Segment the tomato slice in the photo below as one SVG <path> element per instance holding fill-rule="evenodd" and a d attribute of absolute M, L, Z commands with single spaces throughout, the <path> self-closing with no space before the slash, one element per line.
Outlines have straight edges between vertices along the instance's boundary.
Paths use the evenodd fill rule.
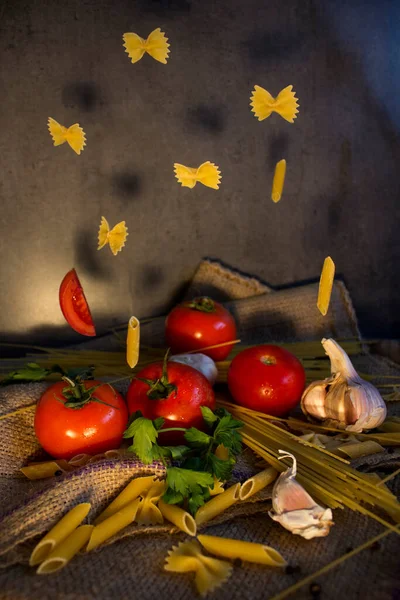
<path fill-rule="evenodd" d="M 96 333 L 89 307 L 87 302 L 81 285 L 75 269 L 71 269 L 65 276 L 60 285 L 59 296 L 60 307 L 65 318 L 69 325 L 77 332 L 83 335 L 95 337 Z"/>

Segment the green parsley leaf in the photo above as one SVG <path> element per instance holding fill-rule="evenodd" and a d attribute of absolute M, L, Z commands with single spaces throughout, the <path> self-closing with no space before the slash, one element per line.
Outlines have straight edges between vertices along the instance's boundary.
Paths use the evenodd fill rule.
<path fill-rule="evenodd" d="M 185 439 L 191 447 L 198 447 L 209 446 L 212 439 L 210 436 L 194 427 L 193 427 L 185 431 L 184 437 Z"/>
<path fill-rule="evenodd" d="M 172 504 L 177 504 L 183 502 L 184 498 L 184 496 L 179 492 L 174 491 L 172 488 L 167 488 L 167 489 L 162 498 L 165 503 Z"/>
<path fill-rule="evenodd" d="M 194 516 L 199 508 L 202 506 L 209 500 L 210 496 L 208 489 L 202 493 L 196 493 L 191 495 L 188 501 L 188 511 Z"/>
<path fill-rule="evenodd" d="M 11 372 L 1 381 L 1 385 L 5 385 L 16 382 L 21 381 L 25 382 L 42 381 L 47 376 L 53 372 L 51 369 L 46 369 L 41 367 L 35 363 L 28 363 L 25 367 Z"/>
<path fill-rule="evenodd" d="M 168 487 L 172 488 L 174 491 L 179 492 L 185 497 L 189 496 L 189 494 L 199 493 L 203 487 L 206 489 L 214 484 L 212 475 L 210 473 L 194 471 L 176 467 L 170 467 L 167 472 L 167 481 Z"/>
<path fill-rule="evenodd" d="M 211 428 L 218 419 L 218 417 L 214 414 L 210 408 L 203 406 L 202 405 L 201 410 L 203 418 L 207 425 Z"/>
<path fill-rule="evenodd" d="M 130 447 L 144 464 L 149 464 L 154 460 L 157 450 L 153 451 L 153 444 L 157 446 L 156 441 L 158 436 L 158 432 L 151 420 L 143 417 L 139 417 L 129 425 L 128 429 L 124 433 L 124 438 L 128 438 L 133 437 L 133 445 Z"/>
<path fill-rule="evenodd" d="M 158 418 L 154 420 L 153 421 L 154 426 L 157 431 L 159 431 L 162 427 L 164 425 L 165 419 L 161 417 Z"/>
<path fill-rule="evenodd" d="M 170 458 L 173 460 L 181 460 L 190 450 L 191 449 L 186 446 L 182 445 L 178 446 L 167 446 L 159 447 L 162 451 L 164 458 Z"/>
<path fill-rule="evenodd" d="M 218 458 L 213 454 L 209 454 L 207 458 L 207 470 L 210 470 L 216 478 L 222 481 L 227 481 L 231 477 L 233 465 L 236 463 L 234 459 L 223 460 Z"/>
<path fill-rule="evenodd" d="M 214 439 L 217 444 L 223 444 L 228 450 L 234 454 L 239 454 L 241 451 L 241 437 L 238 429 L 243 428 L 243 423 L 235 419 L 229 414 L 222 416 L 214 432 Z"/>

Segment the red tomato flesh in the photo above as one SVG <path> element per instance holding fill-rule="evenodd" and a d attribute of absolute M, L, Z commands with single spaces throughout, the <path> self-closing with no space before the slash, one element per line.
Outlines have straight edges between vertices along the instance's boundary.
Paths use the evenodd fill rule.
<path fill-rule="evenodd" d="M 83 335 L 95 337 L 96 333 L 89 307 L 87 302 L 81 285 L 75 269 L 71 269 L 65 276 L 60 286 L 59 293 L 59 301 L 62 312 L 66 320 L 72 329 Z"/>
<path fill-rule="evenodd" d="M 154 419 L 161 417 L 165 419 L 163 428 L 180 427 L 186 428 L 195 427 L 201 429 L 205 426 L 201 411 L 201 406 L 206 406 L 212 410 L 215 410 L 215 397 L 212 387 L 204 375 L 195 369 L 182 363 L 168 362 L 167 367 L 168 383 L 175 385 L 177 389 L 172 391 L 167 398 L 152 400 L 147 396 L 150 386 L 136 378 L 131 382 L 127 396 L 128 407 L 130 415 L 139 410 L 145 418 Z M 162 377 L 163 363 L 154 363 L 144 368 L 137 374 L 137 378 L 144 378 L 150 380 L 156 380 Z M 163 445 L 184 443 L 183 434 L 177 432 L 160 434 L 160 441 Z"/>
<path fill-rule="evenodd" d="M 259 345 L 242 351 L 233 359 L 228 372 L 228 385 L 231 395 L 238 404 L 248 408 L 275 416 L 284 416 L 298 404 L 305 386 L 305 371 L 300 361 L 292 354 L 286 350 L 274 345 Z"/>
<path fill-rule="evenodd" d="M 235 340 L 237 333 L 235 321 L 231 313 L 219 303 L 206 298 L 214 306 L 209 313 L 190 306 L 204 299 L 197 298 L 190 302 L 186 302 L 174 308 L 167 317 L 165 330 L 166 340 L 173 354 L 177 354 L 202 349 L 202 348 Z M 216 361 L 222 361 L 228 356 L 233 346 L 228 344 L 219 348 L 201 351 Z"/>
<path fill-rule="evenodd" d="M 103 384 L 98 381 L 86 381 L 82 383 L 86 389 L 96 385 L 100 386 L 93 392 L 92 397 L 101 401 L 105 404 L 92 400 L 80 408 L 68 408 L 64 406 L 63 390 L 68 384 L 62 380 L 51 386 L 44 392 L 37 405 L 34 423 L 35 432 L 40 444 L 52 457 L 57 458 L 69 459 L 81 453 L 94 454 L 117 448 L 121 445 L 123 434 L 127 426 L 128 418 L 128 412 L 126 404 L 122 396 L 108 384 Z"/>

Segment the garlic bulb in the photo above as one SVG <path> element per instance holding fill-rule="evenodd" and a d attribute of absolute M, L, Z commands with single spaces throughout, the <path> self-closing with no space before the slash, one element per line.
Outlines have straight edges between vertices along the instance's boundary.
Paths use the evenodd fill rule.
<path fill-rule="evenodd" d="M 332 339 L 323 339 L 322 344 L 331 362 L 331 377 L 321 381 L 314 382 L 304 391 L 301 401 L 301 407 L 304 414 L 324 422 L 328 425 L 354 432 L 359 432 L 377 427 L 386 419 L 386 405 L 375 386 L 359 377 L 345 351 Z"/>
<path fill-rule="evenodd" d="M 180 354 L 171 356 L 169 360 L 171 361 L 178 362 L 188 365 L 201 372 L 209 381 L 212 386 L 215 384 L 217 378 L 218 372 L 217 368 L 213 359 L 208 356 L 201 353 L 188 353 L 186 354 Z"/>
<path fill-rule="evenodd" d="M 333 524 L 333 517 L 331 509 L 322 507 L 316 503 L 313 499 L 296 480 L 297 464 L 295 457 L 291 454 L 285 451 L 279 450 L 282 458 L 288 457 L 293 459 L 293 466 L 281 474 L 275 484 L 272 493 L 272 502 L 273 510 L 268 513 L 273 520 L 277 521 L 286 529 L 290 531 L 294 534 L 299 535 L 306 539 L 311 539 L 315 537 L 324 537 L 329 534 L 330 528 Z"/>

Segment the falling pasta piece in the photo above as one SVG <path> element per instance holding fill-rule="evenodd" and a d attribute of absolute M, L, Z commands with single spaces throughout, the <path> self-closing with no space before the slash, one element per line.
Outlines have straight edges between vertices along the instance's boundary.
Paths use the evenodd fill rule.
<path fill-rule="evenodd" d="M 135 33 L 125 33 L 123 36 L 125 50 L 130 58 L 132 63 L 138 62 L 146 52 L 156 60 L 166 65 L 170 53 L 168 40 L 159 27 L 149 34 L 148 38 L 145 40 Z"/>
<path fill-rule="evenodd" d="M 207 161 L 197 168 L 187 167 L 183 165 L 176 163 L 174 165 L 175 176 L 182 187 L 187 187 L 191 188 L 195 187 L 196 183 L 199 182 L 208 187 L 215 189 L 219 189 L 219 185 L 221 180 L 221 174 L 219 167 L 209 161 Z"/>
<path fill-rule="evenodd" d="M 297 116 L 299 103 L 298 103 L 292 85 L 288 86 L 281 91 L 275 99 L 265 88 L 255 85 L 252 93 L 250 106 L 252 106 L 252 110 L 259 121 L 261 121 L 269 117 L 272 112 L 276 112 L 283 118 L 292 124 Z"/>
<path fill-rule="evenodd" d="M 273 202 L 277 203 L 281 198 L 285 180 L 286 168 L 286 161 L 287 160 L 283 159 L 276 164 L 273 182 L 271 198 L 272 198 Z"/>
<path fill-rule="evenodd" d="M 55 147 L 67 142 L 74 151 L 79 155 L 80 155 L 86 144 L 86 137 L 84 131 L 77 123 L 67 128 L 60 124 L 51 117 L 48 120 L 48 128 Z"/>
<path fill-rule="evenodd" d="M 332 259 L 328 256 L 325 260 L 323 266 L 320 278 L 318 295 L 317 306 L 322 315 L 325 316 L 328 312 L 333 284 L 335 272 L 335 265 Z"/>
<path fill-rule="evenodd" d="M 164 570 L 181 573 L 192 571 L 196 572 L 195 582 L 198 592 L 203 596 L 221 586 L 230 576 L 232 572 L 232 567 L 228 562 L 205 556 L 202 553 L 200 544 L 196 540 L 180 543 L 169 551 Z"/>
<path fill-rule="evenodd" d="M 110 231 L 109 225 L 107 221 L 104 216 L 102 216 L 98 236 L 98 251 L 102 248 L 108 243 L 112 252 L 114 256 L 124 247 L 126 239 L 128 235 L 128 230 L 125 224 L 125 221 L 122 221 L 116 225 Z"/>
<path fill-rule="evenodd" d="M 126 358 L 127 362 L 132 370 L 137 364 L 139 359 L 140 335 L 140 322 L 136 317 L 132 316 L 129 321 L 128 325 L 126 353 Z"/>

